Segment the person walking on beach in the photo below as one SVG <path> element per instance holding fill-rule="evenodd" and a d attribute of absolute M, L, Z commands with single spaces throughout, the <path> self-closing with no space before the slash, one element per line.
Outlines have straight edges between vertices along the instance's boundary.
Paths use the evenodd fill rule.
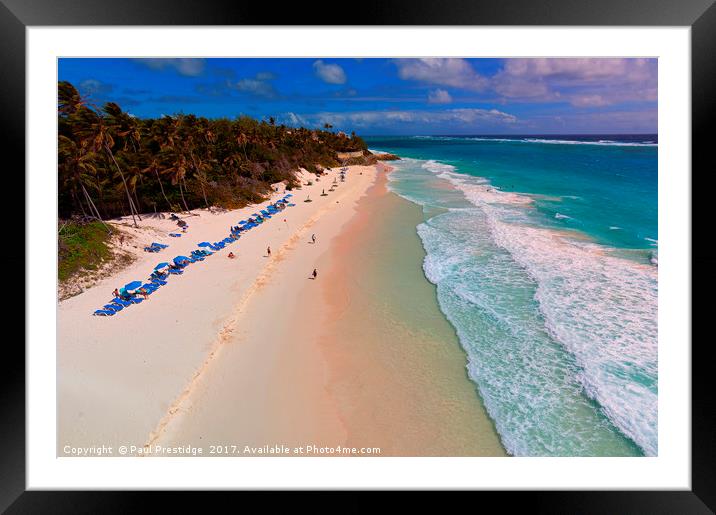
<path fill-rule="evenodd" d="M 316 240 L 315 234 L 312 234 L 312 243 L 315 244 Z"/>
<path fill-rule="evenodd" d="M 314 280 L 317 278 L 317 270 L 314 268 L 312 275 Z"/>
<path fill-rule="evenodd" d="M 267 256 L 270 257 L 271 255 L 271 250 L 269 245 L 267 248 Z"/>

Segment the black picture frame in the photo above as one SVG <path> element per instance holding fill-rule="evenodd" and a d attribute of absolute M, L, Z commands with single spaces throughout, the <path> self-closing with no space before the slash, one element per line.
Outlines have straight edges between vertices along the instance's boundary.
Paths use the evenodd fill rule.
<path fill-rule="evenodd" d="M 716 7 L 713 0 L 540 0 L 466 1 L 392 0 L 351 4 L 351 16 L 334 4 L 275 3 L 174 0 L 0 0 L 0 61 L 4 75 L 0 81 L 0 116 L 6 129 L 1 140 L 3 161 L 16 156 L 15 170 L 24 169 L 24 153 L 25 115 L 25 31 L 28 26 L 95 25 L 432 25 L 577 26 L 691 26 L 692 62 L 692 234 L 705 234 L 710 216 L 708 195 L 711 190 L 706 183 L 716 171 L 716 161 L 709 127 L 716 109 Z M 536 512 L 594 513 L 713 513 L 716 508 L 716 466 L 713 387 L 708 383 L 714 362 L 710 348 L 714 337 L 692 335 L 692 487 L 690 491 L 482 492 L 478 495 L 492 498 L 507 509 L 522 505 Z M 129 512 L 146 505 L 147 495 L 134 492 L 53 492 L 25 491 L 25 357 L 19 338 L 6 338 L 5 351 L 14 354 L 6 362 L 0 393 L 0 509 L 13 513 L 82 513 Z M 692 321 L 713 313 L 714 303 L 707 295 L 716 285 L 713 272 L 716 258 L 692 245 L 692 274 L 699 278 L 700 300 L 692 293 Z M 2 257 L 5 270 L 27 270 L 21 252 Z M 186 494 L 174 491 L 161 500 L 164 510 L 186 505 Z M 341 501 L 344 511 L 357 511 L 369 502 L 354 492 L 348 502 Z M 24 242 L 25 227 L 17 223 L 3 231 L 8 238 Z M 15 292 L 24 291 L 19 273 L 7 280 Z M 18 181 L 13 191 L 25 191 L 23 176 L 6 179 Z M 15 195 L 18 210 L 24 211 L 24 195 Z M 416 493 L 410 498 L 423 504 L 423 495 Z M 15 310 L 26 307 L 16 295 Z M 699 189 L 693 188 L 693 181 L 698 175 Z M 314 507 L 317 499 L 303 497 Z M 338 508 L 333 502 L 326 509 Z"/>

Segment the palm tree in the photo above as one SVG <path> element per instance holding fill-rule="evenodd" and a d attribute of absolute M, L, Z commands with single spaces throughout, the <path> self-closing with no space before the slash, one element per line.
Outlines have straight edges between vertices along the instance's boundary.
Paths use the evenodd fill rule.
<path fill-rule="evenodd" d="M 160 187 L 161 193 L 163 197 L 167 204 L 169 211 L 172 211 L 172 206 L 167 197 L 160 177 L 160 170 L 164 170 L 161 165 L 158 157 L 152 157 L 149 166 L 144 169 L 142 173 L 154 173 L 156 177 Z"/>
<path fill-rule="evenodd" d="M 66 179 L 62 182 L 69 183 L 76 201 L 85 215 L 87 215 L 81 202 L 76 193 L 78 186 L 81 190 L 88 205 L 89 212 L 100 221 L 111 234 L 112 231 L 103 220 L 85 186 L 85 182 L 89 182 L 91 176 L 96 175 L 97 171 L 95 164 L 97 156 L 93 153 L 87 152 L 66 136 L 60 135 L 58 143 L 59 153 L 58 160 L 60 177 Z"/>
<path fill-rule="evenodd" d="M 188 168 L 186 157 L 173 146 L 164 148 L 164 154 L 172 164 L 164 170 L 170 177 L 173 185 L 178 185 L 181 199 L 186 211 L 190 213 L 190 211 L 185 199 L 182 187 L 182 183 L 185 179 Z"/>
<path fill-rule="evenodd" d="M 141 144 L 141 126 L 135 118 L 122 111 L 122 109 L 115 103 L 109 102 L 104 105 L 103 110 L 106 115 L 107 121 L 107 125 L 115 136 L 115 142 L 117 143 L 118 151 L 124 153 L 129 156 L 135 156 L 137 153 Z M 126 168 L 130 176 L 129 180 L 126 180 L 119 165 L 110 145 L 107 150 L 119 173 L 126 188 L 131 187 L 135 197 L 133 203 L 134 210 L 140 221 L 142 220 L 138 209 L 140 204 L 136 191 L 136 185 L 140 177 L 141 169 L 135 166 L 133 167 L 127 166 Z M 131 202 L 131 195 L 127 194 Z"/>
<path fill-rule="evenodd" d="M 127 197 L 134 226 L 138 227 L 135 217 L 135 213 L 139 216 L 131 196 L 129 188 L 125 177 L 113 154 L 112 149 L 114 142 L 110 129 L 104 118 L 94 111 L 89 109 L 81 110 L 81 120 L 77 130 L 78 134 L 82 140 L 82 144 L 88 151 L 97 152 L 104 152 L 111 159 L 120 175 Z"/>

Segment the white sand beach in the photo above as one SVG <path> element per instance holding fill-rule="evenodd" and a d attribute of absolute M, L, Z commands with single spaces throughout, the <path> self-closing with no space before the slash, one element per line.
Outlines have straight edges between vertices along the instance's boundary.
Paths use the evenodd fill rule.
<path fill-rule="evenodd" d="M 231 226 L 284 195 L 278 192 L 266 203 L 217 214 L 195 209 L 200 216 L 185 216 L 189 229 L 179 238 L 168 237 L 169 232 L 179 232 L 175 222 L 165 219 L 145 219 L 137 231 L 141 245 L 157 241 L 171 246 L 157 254 L 144 253 L 128 268 L 97 283 L 83 293 L 58 303 L 58 455 L 62 456 L 64 445 L 142 445 L 160 439 L 204 375 L 216 363 L 225 343 L 236 345 L 233 335 L 257 334 L 247 345 L 260 346 L 262 329 L 279 324 L 286 309 L 301 309 L 296 296 L 314 268 L 320 251 L 353 213 L 355 203 L 375 180 L 376 167 L 350 166 L 345 183 L 338 181 L 334 192 L 328 192 L 340 170 L 334 169 L 314 184 L 293 192 L 296 206 L 288 208 L 202 262 L 191 264 L 181 276 L 171 276 L 167 283 L 142 303 L 125 309 L 112 317 L 96 317 L 91 314 L 112 299 L 112 290 L 134 280 L 146 280 L 155 265 L 179 255 L 188 255 L 200 241 L 218 241 L 228 236 Z M 266 308 L 256 309 L 252 299 L 266 284 L 280 280 L 279 295 L 261 300 Z M 271 356 L 255 356 L 255 360 L 239 363 L 227 373 L 250 373 L 269 363 Z M 319 360 L 304 356 L 304 365 L 317 373 Z M 319 380 L 306 382 L 305 387 L 319 389 Z M 318 236 L 317 244 L 307 244 L 313 232 Z M 260 409 L 261 399 L 257 395 L 255 409 Z M 245 407 L 241 412 L 250 415 L 252 407 Z M 236 255 L 236 259 L 226 259 L 230 251 Z M 269 258 L 265 252 L 269 245 L 272 251 Z"/>

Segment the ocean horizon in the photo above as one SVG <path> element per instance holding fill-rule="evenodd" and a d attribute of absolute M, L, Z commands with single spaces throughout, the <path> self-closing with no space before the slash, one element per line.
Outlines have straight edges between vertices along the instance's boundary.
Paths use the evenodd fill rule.
<path fill-rule="evenodd" d="M 423 273 L 436 286 L 439 307 L 453 327 L 468 358 L 467 370 L 480 395 L 506 450 L 514 456 L 654 456 L 658 454 L 657 409 L 658 389 L 657 334 L 658 225 L 657 134 L 532 134 L 506 135 L 366 136 L 369 149 L 399 155 L 388 183 L 393 192 L 422 207 L 424 220 L 416 228 L 425 252 Z"/>

